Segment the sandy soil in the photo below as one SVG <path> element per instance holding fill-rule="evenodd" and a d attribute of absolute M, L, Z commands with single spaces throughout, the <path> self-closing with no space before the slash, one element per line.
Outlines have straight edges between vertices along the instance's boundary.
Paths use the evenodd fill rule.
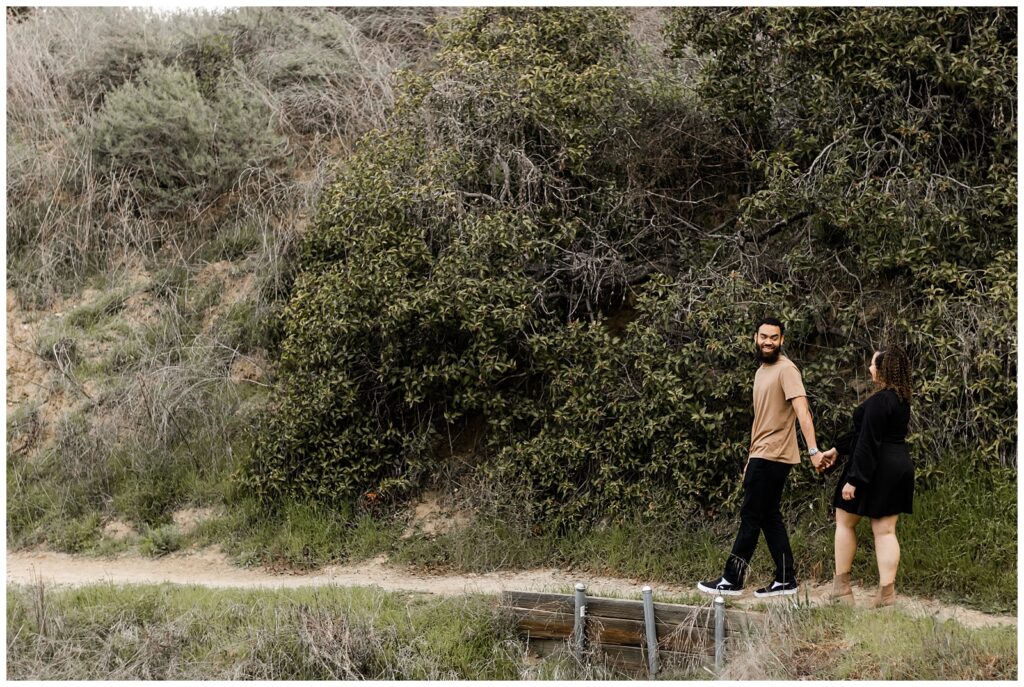
<path fill-rule="evenodd" d="M 224 555 L 213 547 L 204 551 L 170 555 L 160 559 L 125 556 L 114 558 L 89 558 L 44 551 L 7 552 L 7 583 L 27 584 L 41 581 L 48 584 L 81 585 L 104 582 L 119 584 L 168 583 L 237 588 L 289 588 L 319 585 L 355 586 L 375 586 L 388 591 L 411 591 L 449 596 L 470 593 L 498 593 L 504 590 L 565 591 L 579 581 L 584 581 L 591 596 L 637 594 L 646 581 L 578 574 L 556 569 L 542 569 L 525 571 L 431 575 L 388 563 L 385 556 L 361 563 L 326 567 L 308 574 L 274 574 L 258 568 L 245 569 L 232 566 Z M 927 599 L 899 596 L 898 604 L 903 611 L 918 617 L 932 616 L 941 621 L 953 619 L 967 627 L 1017 626 L 1016 616 L 991 614 Z M 730 606 L 747 607 L 757 604 L 785 602 L 789 597 L 763 600 L 747 595 L 728 599 Z M 799 596 L 801 600 L 807 595 L 812 603 L 823 603 L 827 585 L 805 584 Z M 656 596 L 689 593 L 693 587 L 652 583 Z M 862 604 L 874 595 L 876 589 L 854 587 L 856 596 Z"/>

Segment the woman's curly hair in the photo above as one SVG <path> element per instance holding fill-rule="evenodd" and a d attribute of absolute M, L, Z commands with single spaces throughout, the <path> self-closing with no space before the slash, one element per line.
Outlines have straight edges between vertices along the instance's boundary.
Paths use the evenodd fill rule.
<path fill-rule="evenodd" d="M 910 360 L 905 351 L 898 346 L 890 345 L 880 349 L 875 363 L 878 375 L 880 389 L 892 389 L 906 402 L 910 402 L 912 394 L 912 377 Z"/>

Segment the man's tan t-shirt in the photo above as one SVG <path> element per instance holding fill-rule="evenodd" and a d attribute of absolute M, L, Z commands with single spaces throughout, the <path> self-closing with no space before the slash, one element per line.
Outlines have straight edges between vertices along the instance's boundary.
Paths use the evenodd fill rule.
<path fill-rule="evenodd" d="M 754 418 L 749 456 L 791 464 L 800 464 L 800 456 L 796 436 L 796 413 L 790 401 L 794 398 L 806 395 L 798 368 L 786 356 L 780 356 L 777 362 L 770 365 L 762 364 L 755 375 L 753 389 Z"/>

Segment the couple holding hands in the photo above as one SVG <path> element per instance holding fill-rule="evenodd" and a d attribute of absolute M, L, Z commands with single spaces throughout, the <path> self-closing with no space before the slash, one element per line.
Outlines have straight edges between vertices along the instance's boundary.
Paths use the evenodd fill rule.
<path fill-rule="evenodd" d="M 794 422 L 798 420 L 813 467 L 821 474 L 843 456 L 846 460 L 832 498 L 836 510 L 835 575 L 829 601 L 854 605 L 850 574 L 857 543 L 855 527 L 866 516 L 871 522 L 879 573 L 879 592 L 871 607 L 893 606 L 895 601 L 895 578 L 901 553 L 895 531 L 899 513 L 912 513 L 914 469 L 905 440 L 910 417 L 911 373 L 908 355 L 896 346 L 874 352 L 868 369 L 877 390 L 854 410 L 852 431 L 839 438 L 832 449 L 818 450 L 811 413 L 798 368 L 780 352 L 784 341 L 784 324 L 775 318 L 767 318 L 758 323 L 754 346 L 760 364 L 753 385 L 754 417 L 748 463 L 744 472 L 740 527 L 722 577 L 698 583 L 698 590 L 714 594 L 741 595 L 749 562 L 762 532 L 775 564 L 775 578 L 772 584 L 754 591 L 756 597 L 795 594 L 798 589 L 794 561 L 780 507 L 785 480 L 793 466 L 801 463 Z"/>

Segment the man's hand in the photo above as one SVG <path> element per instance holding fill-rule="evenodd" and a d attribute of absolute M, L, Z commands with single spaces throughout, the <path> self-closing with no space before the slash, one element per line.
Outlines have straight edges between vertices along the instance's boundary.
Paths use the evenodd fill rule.
<path fill-rule="evenodd" d="M 856 487 L 850 483 L 846 483 L 842 490 L 842 498 L 847 501 L 852 500 L 855 496 Z"/>
<path fill-rule="evenodd" d="M 837 448 L 833 448 L 826 451 L 820 451 L 816 454 L 810 457 L 813 467 L 818 474 L 822 473 L 833 465 L 837 456 Z"/>

